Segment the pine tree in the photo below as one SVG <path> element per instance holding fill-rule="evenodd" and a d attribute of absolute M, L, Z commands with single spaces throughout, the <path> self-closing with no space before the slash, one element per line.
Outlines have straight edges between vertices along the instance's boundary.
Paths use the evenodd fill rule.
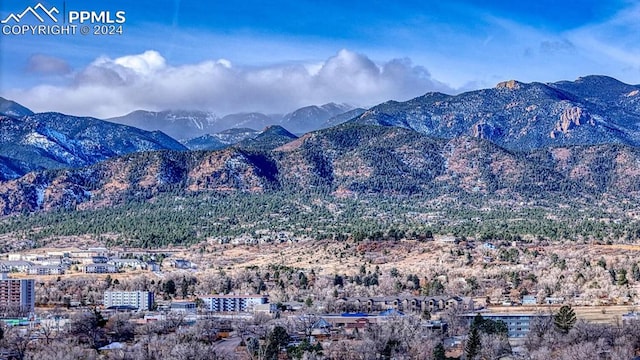
<path fill-rule="evenodd" d="M 465 347 L 465 351 L 466 359 L 473 360 L 478 354 L 480 350 L 481 345 L 481 341 L 479 332 L 478 327 L 472 326 Z"/>
<path fill-rule="evenodd" d="M 616 281 L 617 285 L 622 286 L 628 285 L 627 273 L 626 269 L 620 269 L 617 274 L 616 277 Z"/>
<path fill-rule="evenodd" d="M 434 349 L 433 352 L 433 356 L 432 356 L 434 360 L 446 360 L 446 355 L 444 346 L 442 343 L 438 343 Z"/>
<path fill-rule="evenodd" d="M 176 286 L 174 280 L 171 279 L 164 283 L 163 288 L 164 291 L 166 295 L 171 296 L 171 295 L 175 295 L 176 291 Z"/>
<path fill-rule="evenodd" d="M 571 307 L 567 305 L 563 305 L 558 312 L 554 317 L 554 324 L 559 331 L 564 334 L 568 333 L 575 324 L 577 319 L 574 311 Z"/>
<path fill-rule="evenodd" d="M 632 267 L 632 277 L 634 281 L 640 281 L 640 268 L 637 263 L 634 263 Z"/>

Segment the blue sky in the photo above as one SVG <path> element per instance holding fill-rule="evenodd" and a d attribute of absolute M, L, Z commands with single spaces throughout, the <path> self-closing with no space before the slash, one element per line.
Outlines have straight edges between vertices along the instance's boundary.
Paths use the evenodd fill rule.
<path fill-rule="evenodd" d="M 176 0 L 172 1 L 74 0 L 46 0 L 43 5 L 67 10 L 126 11 L 123 36 L 82 36 L 0 35 L 0 96 L 13 99 L 37 111 L 55 110 L 71 114 L 104 117 L 117 116 L 137 109 L 158 110 L 170 108 L 201 109 L 223 114 L 243 111 L 286 112 L 301 106 L 332 101 L 370 106 L 389 99 L 404 100 L 432 91 L 452 93 L 493 86 L 500 81 L 511 79 L 546 82 L 575 79 L 580 76 L 594 74 L 610 75 L 628 83 L 640 84 L 640 5 L 630 1 L 427 1 L 398 3 L 389 1 L 241 1 L 233 2 Z M 0 5 L 1 19 L 35 5 L 37 1 L 5 0 Z"/>

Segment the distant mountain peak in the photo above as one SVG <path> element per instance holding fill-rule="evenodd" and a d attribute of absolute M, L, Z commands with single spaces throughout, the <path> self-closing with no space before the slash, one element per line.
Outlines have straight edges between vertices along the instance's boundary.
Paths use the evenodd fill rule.
<path fill-rule="evenodd" d="M 303 107 L 285 115 L 280 123 L 284 127 L 295 133 L 304 133 L 321 128 L 327 121 L 333 117 L 347 112 L 353 109 L 349 104 L 343 104 L 329 103 L 320 106 L 312 105 Z"/>
<path fill-rule="evenodd" d="M 214 134 L 206 134 L 183 142 L 184 145 L 191 150 L 219 150 L 231 147 L 232 146 L 247 139 L 255 138 L 259 133 L 258 131 L 248 128 L 230 128 L 232 129 L 227 129 Z"/>
<path fill-rule="evenodd" d="M 157 112 L 155 111 L 137 110 L 123 116 L 107 119 L 109 121 L 132 126 L 149 131 L 161 131 L 174 138 L 179 139 L 190 138 L 208 133 L 215 132 L 213 126 L 219 118 L 213 113 L 204 111 L 188 110 L 165 110 Z"/>
<path fill-rule="evenodd" d="M 588 75 L 586 76 L 579 77 L 574 81 L 577 83 L 607 83 L 624 84 L 624 83 L 612 77 L 604 75 Z"/>
<path fill-rule="evenodd" d="M 26 116 L 32 115 L 34 114 L 31 110 L 27 108 L 22 105 L 10 100 L 0 97 L 0 115 L 4 115 L 19 118 Z"/>
<path fill-rule="evenodd" d="M 322 108 L 326 110 L 336 112 L 334 111 L 345 112 L 352 110 L 354 107 L 346 103 L 339 103 L 332 102 L 319 106 Z"/>
<path fill-rule="evenodd" d="M 320 105 L 312 105 L 303 107 L 284 115 L 280 114 L 272 114 L 268 115 L 258 112 L 243 112 L 228 114 L 221 117 L 212 112 L 193 110 L 182 110 L 178 109 L 158 111 L 137 110 L 123 116 L 107 119 L 109 121 L 137 127 L 149 131 L 159 130 L 180 141 L 186 142 L 204 135 L 220 133 L 227 129 L 247 128 L 260 129 L 270 125 L 280 125 L 296 133 L 303 133 L 324 128 L 327 120 L 354 110 L 353 106 L 345 103 L 331 103 Z M 340 118 L 334 122 L 340 122 Z"/>
<path fill-rule="evenodd" d="M 218 134 L 235 135 L 235 134 L 248 133 L 258 133 L 258 131 L 251 128 L 231 128 L 219 132 Z"/>
<path fill-rule="evenodd" d="M 283 127 L 279 125 L 270 125 L 265 128 L 260 134 L 261 135 L 269 135 L 269 134 L 287 137 L 294 139 L 298 137 L 286 129 Z"/>

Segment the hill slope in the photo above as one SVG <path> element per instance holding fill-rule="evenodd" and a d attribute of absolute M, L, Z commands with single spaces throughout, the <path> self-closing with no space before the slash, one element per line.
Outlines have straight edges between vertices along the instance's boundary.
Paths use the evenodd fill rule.
<path fill-rule="evenodd" d="M 47 169 L 84 167 L 112 157 L 134 152 L 158 150 L 186 150 L 182 145 L 161 132 L 149 132 L 127 126 L 112 123 L 92 118 L 73 117 L 57 113 L 40 113 L 27 116 L 20 119 L 0 115 L 0 152 L 4 160 L 0 172 L 0 179 L 12 179 L 23 175 L 30 171 Z"/>
<path fill-rule="evenodd" d="M 184 142 L 184 145 L 191 150 L 220 150 L 249 139 L 255 138 L 259 133 L 258 131 L 248 128 L 232 128 L 213 134 L 209 134 L 194 138 Z"/>
<path fill-rule="evenodd" d="M 355 120 L 359 123 L 406 127 L 431 136 L 450 139 L 461 136 L 470 136 L 486 139 L 507 149 L 537 149 L 554 146 L 605 144 L 613 143 L 640 146 L 640 87 L 624 84 L 614 79 L 602 76 L 590 76 L 571 82 L 562 82 L 546 84 L 538 83 L 525 84 L 513 80 L 498 84 L 495 88 L 473 91 L 454 96 L 437 93 L 432 93 L 401 103 L 392 101 L 373 107 Z"/>
<path fill-rule="evenodd" d="M 3 115 L 11 117 L 19 118 L 25 116 L 32 115 L 33 113 L 31 110 L 13 101 L 8 100 L 0 97 L 0 115 Z"/>
<path fill-rule="evenodd" d="M 255 192 L 278 191 L 293 195 L 303 192 L 319 191 L 340 197 L 418 195 L 424 200 L 459 199 L 469 196 L 483 196 L 493 200 L 524 201 L 536 199 L 558 204 L 568 199 L 587 202 L 602 196 L 624 197 L 636 201 L 640 187 L 640 172 L 632 165 L 640 161 L 640 150 L 626 146 L 610 145 L 563 147 L 524 153 L 508 151 L 482 139 L 463 137 L 450 140 L 437 140 L 407 129 L 349 124 L 309 134 L 270 151 L 264 149 L 257 152 L 233 148 L 211 152 L 147 152 L 111 159 L 84 169 L 38 173 L 0 184 L 0 208 L 4 214 L 62 207 L 98 208 L 140 197 L 150 199 L 162 192 L 173 191 L 184 194 L 206 192 Z"/>

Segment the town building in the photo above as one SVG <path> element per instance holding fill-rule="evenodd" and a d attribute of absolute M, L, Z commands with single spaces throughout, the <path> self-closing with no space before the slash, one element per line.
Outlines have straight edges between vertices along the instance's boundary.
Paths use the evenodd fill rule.
<path fill-rule="evenodd" d="M 537 303 L 537 301 L 536 296 L 530 295 L 526 295 L 522 297 L 522 302 L 521 300 L 522 305 L 536 305 Z"/>
<path fill-rule="evenodd" d="M 169 309 L 173 312 L 191 313 L 195 313 L 197 309 L 196 303 L 195 302 L 187 301 L 183 301 L 179 302 L 172 302 Z"/>
<path fill-rule="evenodd" d="M 17 260 L 10 261 L 0 261 L 0 272 L 27 272 L 33 265 L 33 263 L 27 261 Z"/>
<path fill-rule="evenodd" d="M 161 268 L 159 264 L 155 262 L 151 261 L 146 263 L 146 266 L 148 270 L 153 272 L 157 272 L 161 271 Z"/>
<path fill-rule="evenodd" d="M 99 264 L 91 263 L 93 264 L 88 264 L 84 266 L 84 272 L 87 273 L 100 273 L 98 274 L 107 273 L 117 273 L 118 269 L 113 265 L 105 264 Z"/>
<path fill-rule="evenodd" d="M 153 308 L 154 300 L 154 293 L 149 291 L 105 291 L 103 304 L 105 308 L 127 306 L 135 307 L 139 310 L 147 311 Z"/>
<path fill-rule="evenodd" d="M 514 339 L 521 339 L 527 336 L 531 329 L 532 322 L 538 319 L 547 318 L 551 316 L 550 314 L 532 313 L 496 313 L 480 312 L 480 315 L 485 319 L 489 319 L 495 321 L 501 321 L 506 324 L 508 331 L 508 337 Z M 478 313 L 470 313 L 462 315 L 471 325 L 471 323 Z"/>
<path fill-rule="evenodd" d="M 263 295 L 211 295 L 213 296 L 203 297 L 201 299 L 204 303 L 204 308 L 211 312 L 249 312 L 254 311 L 256 306 L 268 303 L 268 297 Z"/>
<path fill-rule="evenodd" d="M 560 297 L 545 297 L 544 302 L 544 304 L 549 305 L 562 305 L 564 302 L 564 298 Z"/>
<path fill-rule="evenodd" d="M 640 321 L 640 313 L 636 312 L 630 312 L 622 315 L 622 322 L 625 323 L 631 323 L 635 322 Z"/>
<path fill-rule="evenodd" d="M 183 259 L 175 259 L 171 261 L 172 266 L 176 268 L 183 269 L 191 269 L 193 266 L 191 262 L 187 260 Z"/>
<path fill-rule="evenodd" d="M 8 278 L 6 273 L 2 273 L 0 276 L 0 307 L 19 310 L 26 313 L 33 312 L 35 305 L 35 279 L 14 279 Z"/>
<path fill-rule="evenodd" d="M 109 258 L 105 256 L 92 256 L 91 258 L 91 262 L 94 263 L 107 263 L 109 260 Z"/>
<path fill-rule="evenodd" d="M 127 268 L 130 269 L 139 270 L 146 269 L 147 265 L 146 263 L 140 260 L 136 259 L 129 259 L 115 258 L 117 259 L 112 259 L 108 261 L 107 260 L 107 264 L 114 265 L 116 268 L 121 269 Z"/>
<path fill-rule="evenodd" d="M 378 312 L 390 309 L 409 312 L 420 313 L 427 311 L 431 313 L 435 313 L 451 309 L 460 309 L 464 311 L 470 311 L 474 309 L 473 299 L 455 296 L 451 297 L 441 296 L 399 296 L 395 297 L 360 297 L 346 298 L 342 299 L 337 302 L 338 306 L 342 311 L 349 312 Z"/>
<path fill-rule="evenodd" d="M 69 253 L 70 257 L 75 259 L 88 258 L 95 257 L 93 256 L 108 257 L 109 255 L 108 250 L 105 248 L 88 248 L 90 249 L 82 250 L 73 250 Z"/>
<path fill-rule="evenodd" d="M 43 265 L 39 266 L 35 266 L 29 269 L 28 269 L 27 273 L 31 275 L 63 275 L 65 272 L 65 267 L 58 265 Z"/>

